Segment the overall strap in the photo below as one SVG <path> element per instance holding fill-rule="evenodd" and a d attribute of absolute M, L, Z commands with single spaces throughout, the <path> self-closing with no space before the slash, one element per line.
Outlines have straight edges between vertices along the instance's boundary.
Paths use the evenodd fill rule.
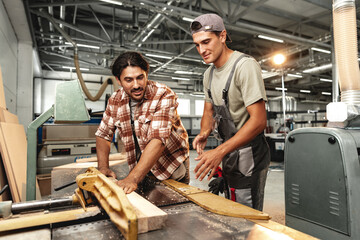
<path fill-rule="evenodd" d="M 211 85 L 213 77 L 213 72 L 215 68 L 214 64 L 210 70 L 209 79 L 208 95 L 211 101 L 213 102 L 211 91 Z"/>
<path fill-rule="evenodd" d="M 224 102 L 227 107 L 228 105 L 228 91 L 234 74 L 235 70 L 236 67 L 239 61 L 244 57 L 250 57 L 250 56 L 246 54 L 242 54 L 235 62 L 233 65 L 232 69 L 227 80 L 225 87 L 222 92 L 222 96 L 223 102 Z"/>

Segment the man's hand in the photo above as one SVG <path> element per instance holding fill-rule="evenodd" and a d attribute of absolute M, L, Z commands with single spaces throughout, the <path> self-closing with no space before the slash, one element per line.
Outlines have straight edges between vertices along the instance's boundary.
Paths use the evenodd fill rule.
<path fill-rule="evenodd" d="M 138 184 L 134 180 L 129 177 L 127 177 L 123 179 L 118 181 L 117 184 L 123 189 L 126 194 L 128 194 L 132 192 L 137 189 Z"/>
<path fill-rule="evenodd" d="M 207 137 L 209 137 L 205 134 L 200 134 L 198 135 L 197 135 L 193 141 L 193 143 L 192 144 L 194 149 L 196 149 L 196 150 L 199 155 L 202 154 L 205 147 L 207 143 Z"/>
<path fill-rule="evenodd" d="M 195 168 L 194 171 L 196 174 L 195 178 L 200 180 L 201 182 L 205 176 L 211 171 L 210 176 L 209 174 L 208 181 L 212 178 L 215 173 L 217 168 L 220 164 L 221 163 L 224 156 L 218 149 L 214 149 L 203 153 L 198 156 L 198 157 L 194 159 L 199 162 Z"/>
<path fill-rule="evenodd" d="M 108 177 L 112 177 L 116 179 L 116 175 L 110 168 L 106 167 L 102 167 L 102 168 L 97 169 L 103 174 Z"/>

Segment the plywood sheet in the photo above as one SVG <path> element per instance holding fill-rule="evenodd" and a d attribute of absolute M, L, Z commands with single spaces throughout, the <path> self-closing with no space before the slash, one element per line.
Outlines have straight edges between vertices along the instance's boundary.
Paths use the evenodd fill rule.
<path fill-rule="evenodd" d="M 8 181 L 11 189 L 13 200 L 14 202 L 25 201 L 26 199 L 26 183 L 27 161 L 27 142 L 24 127 L 18 124 L 1 122 L 0 125 L 0 138 L 1 152 L 4 162 L 6 173 L 8 177 Z"/>
<path fill-rule="evenodd" d="M 4 109 L 0 107 L 0 122 L 15 123 L 17 123 L 18 125 L 19 121 L 17 115 L 13 114 L 5 109 Z"/>
<path fill-rule="evenodd" d="M 0 66 L 0 107 L 4 109 L 6 109 L 6 104 L 4 90 L 2 75 L 1 68 Z"/>
<path fill-rule="evenodd" d="M 7 178 L 4 167 L 2 159 L 0 159 L 0 190 L 6 185 L 8 184 Z M 11 200 L 10 192 L 9 187 L 0 195 L 0 201 L 4 201 Z"/>

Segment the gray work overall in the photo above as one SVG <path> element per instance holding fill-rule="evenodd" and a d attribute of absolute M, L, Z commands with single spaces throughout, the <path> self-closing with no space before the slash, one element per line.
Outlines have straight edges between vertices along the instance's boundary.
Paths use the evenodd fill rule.
<path fill-rule="evenodd" d="M 262 133 L 257 136 L 248 144 L 239 148 L 225 156 L 222 161 L 224 177 L 227 183 L 229 188 L 234 189 L 235 201 L 256 209 L 262 210 L 263 206 L 264 190 L 268 167 L 270 162 L 270 152 L 264 134 Z M 234 73 L 237 63 L 244 57 L 250 57 L 244 54 L 236 60 L 230 73 L 222 93 L 223 104 L 219 106 L 214 104 L 211 92 L 211 84 L 213 76 L 214 66 L 212 67 L 210 72 L 208 94 L 213 106 L 215 122 L 214 135 L 224 142 L 234 136 L 238 131 L 231 116 L 228 105 L 228 92 Z"/>

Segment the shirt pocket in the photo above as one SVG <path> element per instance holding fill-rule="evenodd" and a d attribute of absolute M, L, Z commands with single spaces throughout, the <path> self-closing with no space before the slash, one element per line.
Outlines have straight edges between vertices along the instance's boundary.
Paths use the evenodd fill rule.
<path fill-rule="evenodd" d="M 138 121 L 139 124 L 140 136 L 143 140 L 143 141 L 147 142 L 147 137 L 149 134 L 150 127 L 153 116 L 150 114 L 148 115 L 143 115 L 139 116 Z"/>

